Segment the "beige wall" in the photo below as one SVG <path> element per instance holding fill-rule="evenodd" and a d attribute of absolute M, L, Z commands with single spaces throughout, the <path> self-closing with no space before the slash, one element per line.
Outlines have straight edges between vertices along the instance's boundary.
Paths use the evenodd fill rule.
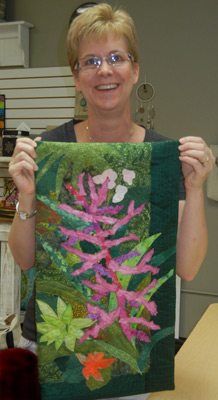
<path fill-rule="evenodd" d="M 145 73 L 148 81 L 153 84 L 156 92 L 154 102 L 156 111 L 155 128 L 158 132 L 176 139 L 184 135 L 200 135 L 210 144 L 218 144 L 218 115 L 217 108 L 218 76 L 217 29 L 218 0 L 121 0 L 108 2 L 113 5 L 122 5 L 124 9 L 130 12 L 135 21 L 139 37 L 140 59 L 140 82 L 144 81 Z M 7 21 L 24 20 L 35 25 L 30 32 L 30 67 L 40 67 L 64 65 L 68 64 L 66 55 L 65 40 L 69 19 L 73 10 L 85 1 L 73 0 L 9 0 L 7 4 Z M 207 200 L 205 191 L 206 210 L 209 232 L 209 248 L 207 256 L 197 277 L 191 283 L 182 283 L 181 314 L 181 322 L 180 335 L 186 337 L 190 332 L 209 304 L 218 300 L 218 202 Z M 138 106 L 134 91 L 133 96 L 133 111 Z M 189 291 L 206 292 L 200 295 Z"/>

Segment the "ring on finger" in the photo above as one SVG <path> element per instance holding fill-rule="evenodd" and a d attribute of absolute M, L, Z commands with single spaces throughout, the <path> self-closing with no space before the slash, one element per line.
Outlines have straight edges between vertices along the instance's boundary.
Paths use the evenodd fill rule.
<path fill-rule="evenodd" d="M 210 159 L 210 158 L 211 157 L 207 156 L 205 161 L 203 163 L 204 166 L 206 166 Z"/>

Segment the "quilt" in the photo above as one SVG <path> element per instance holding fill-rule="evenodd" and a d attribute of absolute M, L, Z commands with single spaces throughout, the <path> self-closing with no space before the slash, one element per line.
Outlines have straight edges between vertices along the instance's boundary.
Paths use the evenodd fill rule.
<path fill-rule="evenodd" d="M 177 140 L 168 142 L 133 144 L 83 143 L 65 143 L 39 142 L 37 146 L 37 163 L 39 168 L 36 175 L 37 210 L 36 235 L 36 316 L 38 351 L 38 368 L 42 400 L 90 400 L 123 396 L 174 389 L 174 338 L 175 316 L 175 263 L 180 171 Z"/>

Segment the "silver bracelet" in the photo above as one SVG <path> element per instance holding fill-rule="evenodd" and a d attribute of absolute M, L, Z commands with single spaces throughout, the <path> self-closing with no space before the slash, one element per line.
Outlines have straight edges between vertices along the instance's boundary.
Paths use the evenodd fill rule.
<path fill-rule="evenodd" d="M 16 205 L 16 213 L 19 215 L 20 219 L 24 221 L 31 218 L 35 216 L 37 212 L 37 210 L 36 210 L 32 213 L 30 214 L 24 211 L 20 211 L 18 210 L 19 204 L 19 202 L 17 202 Z"/>

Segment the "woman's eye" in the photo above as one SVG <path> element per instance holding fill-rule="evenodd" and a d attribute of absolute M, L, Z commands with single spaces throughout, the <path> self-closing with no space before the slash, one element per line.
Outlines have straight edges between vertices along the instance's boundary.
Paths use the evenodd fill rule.
<path fill-rule="evenodd" d="M 96 59 L 94 57 L 90 57 L 92 58 L 87 59 L 85 63 L 87 65 L 95 65 L 96 63 Z"/>
<path fill-rule="evenodd" d="M 118 62 L 122 62 L 122 56 L 117 54 L 115 55 L 111 55 L 111 58 L 113 62 L 117 63 Z"/>

